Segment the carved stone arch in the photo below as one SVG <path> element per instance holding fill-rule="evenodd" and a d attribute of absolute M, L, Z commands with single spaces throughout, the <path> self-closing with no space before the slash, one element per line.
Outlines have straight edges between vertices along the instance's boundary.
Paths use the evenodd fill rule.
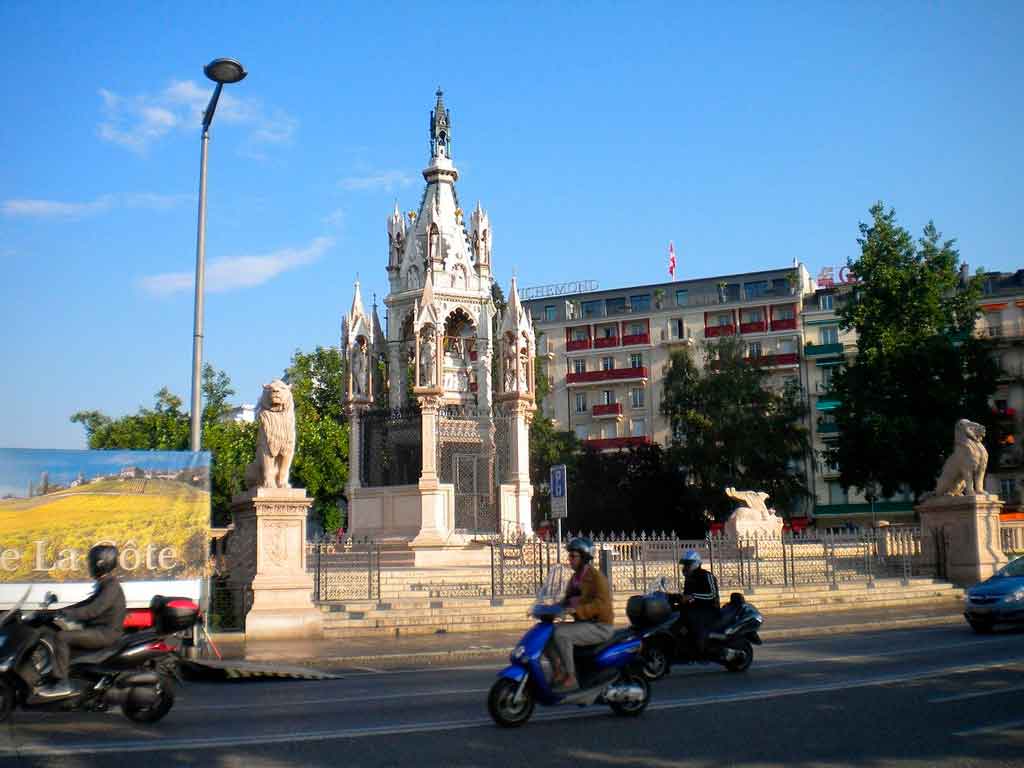
<path fill-rule="evenodd" d="M 467 337 L 476 335 L 477 325 L 478 326 L 476 313 L 461 305 L 457 305 L 448 313 L 445 319 L 445 335 Z"/>

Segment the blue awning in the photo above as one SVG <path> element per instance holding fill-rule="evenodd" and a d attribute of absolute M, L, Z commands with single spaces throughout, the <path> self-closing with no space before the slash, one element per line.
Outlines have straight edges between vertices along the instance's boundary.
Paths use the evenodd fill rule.
<path fill-rule="evenodd" d="M 816 404 L 816 410 L 821 411 L 831 411 L 836 409 L 841 405 L 840 401 L 832 399 L 821 399 Z"/>

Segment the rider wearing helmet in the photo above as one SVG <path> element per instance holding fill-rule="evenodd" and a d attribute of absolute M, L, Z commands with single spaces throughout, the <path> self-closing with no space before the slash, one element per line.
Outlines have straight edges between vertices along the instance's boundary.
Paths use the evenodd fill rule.
<path fill-rule="evenodd" d="M 39 690 L 41 696 L 55 698 L 69 695 L 74 692 L 68 682 L 70 649 L 99 650 L 114 644 L 121 638 L 126 610 L 126 601 L 121 585 L 113 572 L 117 566 L 118 554 L 117 547 L 110 545 L 96 545 L 89 550 L 88 557 L 89 573 L 95 581 L 93 594 L 85 600 L 58 611 L 57 616 L 84 624 L 84 629 L 60 631 L 54 635 L 54 673 L 56 683 Z"/>
<path fill-rule="evenodd" d="M 590 539 L 583 537 L 575 537 L 567 545 L 569 563 L 573 570 L 573 575 L 561 605 L 574 615 L 575 621 L 571 623 L 561 623 L 555 627 L 553 642 L 557 652 L 555 682 L 558 688 L 565 691 L 577 688 L 573 651 L 574 646 L 598 644 L 606 641 L 613 636 L 613 607 L 607 580 L 593 564 L 594 546 Z"/>
<path fill-rule="evenodd" d="M 698 656 L 703 656 L 709 628 L 720 618 L 720 602 L 717 581 L 712 573 L 702 568 L 701 555 L 694 549 L 689 549 L 683 555 L 679 562 L 683 566 L 685 582 L 681 601 L 684 606 L 682 618 Z"/>

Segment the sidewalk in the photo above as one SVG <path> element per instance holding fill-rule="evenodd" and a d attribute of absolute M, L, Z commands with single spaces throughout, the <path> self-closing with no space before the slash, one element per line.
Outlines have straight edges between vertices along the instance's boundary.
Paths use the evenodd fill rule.
<path fill-rule="evenodd" d="M 214 641 L 224 658 L 252 662 L 301 664 L 319 669 L 358 668 L 363 667 L 378 669 L 442 665 L 501 658 L 508 655 L 522 635 L 522 631 L 447 633 L 404 636 L 386 639 L 379 637 L 309 640 L 244 642 L 240 636 L 216 635 Z M 766 643 L 824 635 L 955 625 L 967 627 L 958 602 L 940 606 L 903 607 L 883 610 L 856 610 L 779 615 L 776 619 L 767 614 L 760 635 Z"/>

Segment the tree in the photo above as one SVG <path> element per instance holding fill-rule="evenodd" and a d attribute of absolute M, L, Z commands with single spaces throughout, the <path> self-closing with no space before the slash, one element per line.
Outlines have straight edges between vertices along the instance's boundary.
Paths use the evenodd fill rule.
<path fill-rule="evenodd" d="M 835 417 L 842 438 L 827 454 L 828 460 L 838 464 L 843 488 L 877 489 L 887 498 L 906 488 L 916 497 L 933 486 L 939 469 L 952 446 L 954 424 L 963 417 L 986 425 L 990 463 L 998 463 L 1000 433 L 988 403 L 996 386 L 997 370 L 987 342 L 972 335 L 981 289 L 981 274 L 963 281 L 959 268 L 960 256 L 953 240 L 944 240 L 931 222 L 916 245 L 909 232 L 897 224 L 895 212 L 879 202 L 870 208 L 872 222 L 860 224 L 860 257 L 848 265 L 859 282 L 846 305 L 839 310 L 842 329 L 857 332 L 857 358 L 833 378 L 833 391 L 840 404 Z"/>
<path fill-rule="evenodd" d="M 313 508 L 325 531 L 332 532 L 344 525 L 339 506 L 344 495 L 348 477 L 348 452 L 349 428 L 343 408 L 346 367 L 339 349 L 317 347 L 311 354 L 297 349 L 283 378 L 291 385 L 295 406 L 297 438 L 296 453 L 292 468 L 292 484 L 305 488 L 314 499 Z"/>
<path fill-rule="evenodd" d="M 669 450 L 669 460 L 684 471 L 695 503 L 718 519 L 724 518 L 733 508 L 723 491 L 727 486 L 766 491 L 776 509 L 791 512 L 808 493 L 801 465 L 809 448 L 803 420 L 806 412 L 795 385 L 787 385 L 780 393 L 767 386 L 765 369 L 743 356 L 743 342 L 729 336 L 704 346 L 705 368 L 699 368 L 688 349 L 674 353 L 666 376 L 662 411 L 669 419 L 675 436 Z"/>

